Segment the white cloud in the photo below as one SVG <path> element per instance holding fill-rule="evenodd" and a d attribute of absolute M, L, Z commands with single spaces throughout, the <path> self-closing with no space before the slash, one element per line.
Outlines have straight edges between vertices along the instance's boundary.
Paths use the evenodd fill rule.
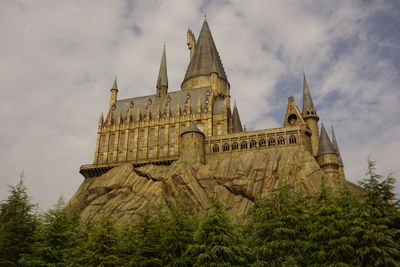
<path fill-rule="evenodd" d="M 397 12 L 390 1 L 241 1 L 111 1 L 4 1 L 0 10 L 0 31 L 2 35 L 0 46 L 0 80 L 1 84 L 0 123 L 6 125 L 0 133 L 0 146 L 3 152 L 0 157 L 0 200 L 7 196 L 5 184 L 15 184 L 21 169 L 25 169 L 30 192 L 43 208 L 49 208 L 62 192 L 69 199 L 83 179 L 78 173 L 79 165 L 92 161 L 98 117 L 107 107 L 109 92 L 114 76 L 118 74 L 119 98 L 150 94 L 154 92 L 163 41 L 167 43 L 167 58 L 170 90 L 179 90 L 190 57 L 186 45 L 186 29 L 191 26 L 197 36 L 202 23 L 202 13 L 206 12 L 212 32 L 230 81 L 232 97 L 237 100 L 243 123 L 254 129 L 280 126 L 285 111 L 288 96 L 295 95 L 301 107 L 301 75 L 304 68 L 309 78 L 309 83 L 322 121 L 334 124 L 348 175 L 352 180 L 362 178 L 366 167 L 366 158 L 370 153 L 378 162 L 377 168 L 400 175 L 398 163 L 399 109 L 399 70 L 392 58 L 378 53 L 378 49 L 385 49 L 398 56 L 399 46 L 395 32 L 383 38 L 376 30 L 376 15 L 383 14 L 389 18 Z M 289 82 L 288 88 L 281 88 L 280 82 Z"/>

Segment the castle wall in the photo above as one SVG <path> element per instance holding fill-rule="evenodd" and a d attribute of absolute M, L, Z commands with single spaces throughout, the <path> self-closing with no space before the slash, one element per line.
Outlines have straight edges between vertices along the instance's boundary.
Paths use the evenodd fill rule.
<path fill-rule="evenodd" d="M 181 144 L 179 159 L 188 163 L 198 163 L 205 164 L 205 155 L 204 136 L 203 134 L 194 132 L 190 132 L 182 134 L 180 142 Z"/>

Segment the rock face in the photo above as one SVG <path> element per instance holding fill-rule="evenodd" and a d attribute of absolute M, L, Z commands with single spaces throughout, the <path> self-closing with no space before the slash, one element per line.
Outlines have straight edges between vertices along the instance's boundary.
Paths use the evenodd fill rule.
<path fill-rule="evenodd" d="M 324 173 L 314 158 L 308 151 L 288 148 L 282 149 L 277 148 L 262 152 L 253 151 L 230 154 L 210 160 L 204 165 L 197 163 L 191 164 L 179 160 L 168 166 L 148 165 L 136 168 L 129 164 L 116 167 L 99 177 L 85 179 L 71 200 L 67 203 L 67 209 L 77 211 L 83 218 L 98 219 L 107 215 L 111 215 L 119 221 L 133 220 L 149 205 L 159 205 L 163 206 L 178 199 L 201 210 L 207 207 L 209 197 L 216 196 L 228 207 L 231 214 L 239 218 L 247 215 L 255 199 L 273 190 L 278 186 L 279 181 L 285 182 L 296 187 L 300 187 L 307 196 L 312 196 L 318 192 Z M 328 186 L 336 187 L 340 185 L 340 180 L 327 181 Z"/>

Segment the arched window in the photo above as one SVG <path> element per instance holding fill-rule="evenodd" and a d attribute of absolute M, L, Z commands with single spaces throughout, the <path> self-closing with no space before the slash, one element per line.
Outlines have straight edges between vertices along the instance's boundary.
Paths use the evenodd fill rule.
<path fill-rule="evenodd" d="M 266 147 L 266 143 L 265 139 L 260 139 L 259 142 L 259 147 L 264 148 Z"/>
<path fill-rule="evenodd" d="M 271 136 L 268 140 L 268 146 L 275 146 L 276 144 L 275 139 L 272 137 Z"/>
<path fill-rule="evenodd" d="M 239 146 L 237 142 L 233 142 L 232 145 L 232 150 L 238 150 L 239 148 Z"/>
<path fill-rule="evenodd" d="M 250 148 L 256 148 L 257 146 L 257 142 L 255 140 L 251 140 L 250 143 Z"/>
<path fill-rule="evenodd" d="M 278 141 L 278 145 L 284 145 L 285 143 L 285 138 L 283 136 L 279 136 Z"/>
<path fill-rule="evenodd" d="M 293 135 L 292 134 L 289 138 L 289 144 L 296 144 L 297 142 L 296 137 Z"/>
<path fill-rule="evenodd" d="M 219 145 L 218 144 L 214 144 L 213 147 L 213 152 L 219 152 Z"/>
<path fill-rule="evenodd" d="M 242 141 L 241 144 L 241 149 L 247 149 L 248 147 L 248 145 L 246 141 Z"/>
<path fill-rule="evenodd" d="M 230 147 L 228 143 L 224 143 L 223 146 L 223 151 L 229 151 L 230 149 Z"/>

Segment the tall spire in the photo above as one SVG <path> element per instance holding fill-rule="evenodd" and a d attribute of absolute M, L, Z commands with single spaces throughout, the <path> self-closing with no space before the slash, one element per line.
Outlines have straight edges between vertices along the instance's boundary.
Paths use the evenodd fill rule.
<path fill-rule="evenodd" d="M 343 162 L 341 156 L 338 145 L 334 131 L 334 128 L 332 124 L 331 128 L 332 144 L 332 145 L 336 151 L 338 155 L 339 159 L 339 163 L 342 167 L 343 166 Z"/>
<path fill-rule="evenodd" d="M 234 106 L 232 116 L 232 129 L 233 133 L 242 132 L 243 132 L 243 130 L 239 114 L 236 103 L 236 101 L 234 101 Z"/>
<path fill-rule="evenodd" d="M 157 87 L 157 92 L 158 96 L 161 96 L 166 94 L 168 87 L 167 67 L 166 58 L 166 54 L 165 43 L 164 45 L 163 52 L 162 54 L 159 72 L 157 82 L 156 89 Z"/>
<path fill-rule="evenodd" d="M 318 156 L 324 154 L 338 154 L 336 150 L 332 144 L 330 139 L 323 124 L 322 123 L 321 130 L 319 145 Z"/>
<path fill-rule="evenodd" d="M 112 86 L 111 90 L 117 90 L 118 91 L 117 81 L 117 77 L 116 76 Z"/>
<path fill-rule="evenodd" d="M 305 74 L 303 72 L 303 111 L 302 109 L 303 116 L 312 115 L 316 115 L 316 111 L 314 107 L 308 84 L 306 78 Z M 307 113 L 308 112 L 310 113 Z M 314 113 L 311 113 L 312 112 Z"/>
<path fill-rule="evenodd" d="M 187 80 L 193 77 L 198 76 L 205 75 L 209 75 L 213 72 L 216 72 L 221 79 L 227 80 L 226 74 L 212 36 L 207 20 L 205 19 L 199 35 L 197 43 L 195 44 L 195 48 L 193 56 L 192 56 L 188 67 L 186 73 L 183 83 Z"/>

